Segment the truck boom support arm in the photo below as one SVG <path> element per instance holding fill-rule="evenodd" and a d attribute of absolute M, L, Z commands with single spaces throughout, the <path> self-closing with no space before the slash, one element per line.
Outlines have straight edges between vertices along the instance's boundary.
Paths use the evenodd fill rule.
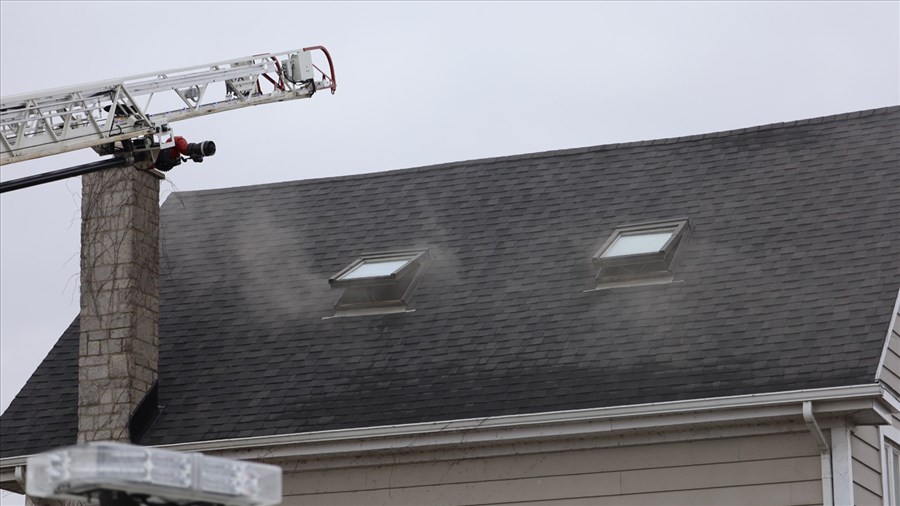
<path fill-rule="evenodd" d="M 0 98 L 0 165 L 96 146 L 158 133 L 163 126 L 181 120 L 254 105 L 311 97 L 318 90 L 327 88 L 334 92 L 336 88 L 333 66 L 329 53 L 323 46 L 265 54 L 66 88 Z M 312 50 L 322 50 L 328 61 L 330 75 L 322 71 L 312 63 Z"/>

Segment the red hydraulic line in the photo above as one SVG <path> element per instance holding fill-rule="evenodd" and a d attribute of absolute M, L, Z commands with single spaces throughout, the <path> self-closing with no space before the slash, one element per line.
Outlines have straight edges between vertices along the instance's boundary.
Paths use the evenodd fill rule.
<path fill-rule="evenodd" d="M 303 48 L 304 51 L 317 50 L 321 50 L 325 55 L 329 65 L 330 71 L 330 75 L 326 74 L 316 67 L 324 75 L 330 79 L 332 83 L 330 87 L 332 94 L 334 94 L 336 90 L 336 79 L 333 62 L 329 52 L 324 46 L 312 46 Z"/>
<path fill-rule="evenodd" d="M 283 73 L 281 64 L 277 58 L 278 57 L 270 57 L 275 63 L 276 68 L 279 77 L 277 86 L 273 80 L 266 75 L 267 79 L 269 79 L 272 84 L 278 87 L 281 91 L 285 91 L 285 85 L 282 77 Z"/>

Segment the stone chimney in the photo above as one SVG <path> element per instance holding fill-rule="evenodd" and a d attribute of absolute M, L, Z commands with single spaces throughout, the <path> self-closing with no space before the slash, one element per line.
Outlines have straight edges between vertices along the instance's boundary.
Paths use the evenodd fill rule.
<path fill-rule="evenodd" d="M 99 440 L 129 442 L 129 419 L 157 378 L 159 279 L 159 173 L 126 167 L 93 173 L 82 176 L 81 285 L 78 418 L 78 443 Z"/>

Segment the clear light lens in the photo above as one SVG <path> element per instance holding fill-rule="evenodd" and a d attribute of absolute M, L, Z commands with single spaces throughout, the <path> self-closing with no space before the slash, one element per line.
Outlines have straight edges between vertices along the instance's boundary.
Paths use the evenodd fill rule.
<path fill-rule="evenodd" d="M 183 454 L 165 451 L 153 451 L 150 455 L 150 482 L 162 485 L 180 488 L 188 488 L 192 485 L 193 463 L 193 459 L 191 454 Z"/>
<path fill-rule="evenodd" d="M 341 279 L 354 279 L 370 277 L 388 276 L 402 267 L 410 261 L 409 257 L 401 259 L 365 260 L 352 270 L 341 277 Z"/>
<path fill-rule="evenodd" d="M 149 455 L 146 449 L 140 447 L 118 446 L 113 447 L 93 448 L 86 449 L 77 448 L 73 450 L 71 455 L 72 461 L 71 465 L 73 478 L 85 478 L 93 476 L 97 476 L 103 479 L 117 479 L 141 482 L 149 481 Z M 80 453 L 83 458 L 77 459 L 73 458 Z"/>
<path fill-rule="evenodd" d="M 603 258 L 636 254 L 654 253 L 659 252 L 672 235 L 675 230 L 668 230 L 666 231 L 658 231 L 631 233 L 625 233 L 620 235 L 607 250 L 602 256 Z"/>
<path fill-rule="evenodd" d="M 239 464 L 210 457 L 206 457 L 203 463 L 203 467 L 201 471 L 201 481 L 200 485 L 202 490 L 215 493 L 229 495 L 239 495 L 244 491 L 240 490 L 241 484 L 241 470 Z"/>
<path fill-rule="evenodd" d="M 281 470 L 277 467 L 219 458 L 215 457 L 203 456 L 200 467 L 200 489 L 206 492 L 231 496 L 255 497 L 265 501 L 269 504 L 275 504 L 281 501 Z"/>
<path fill-rule="evenodd" d="M 102 488 L 149 495 L 173 501 L 188 500 L 209 502 L 240 506 L 266 506 L 281 503 L 281 467 L 206 456 L 198 453 L 182 453 L 165 450 L 113 443 L 92 443 L 81 446 L 64 448 L 28 458 L 27 466 L 26 493 L 33 496 L 65 499 L 86 497 L 85 493 Z"/>
<path fill-rule="evenodd" d="M 58 483 L 65 481 L 64 471 L 65 467 L 61 463 L 62 457 L 58 454 L 47 454 L 46 453 L 30 457 L 27 462 L 26 475 L 26 493 L 31 496 L 42 497 L 52 497 L 56 491 Z"/>
<path fill-rule="evenodd" d="M 243 463 L 214 458 L 205 457 L 201 473 L 201 488 L 206 491 L 230 495 L 253 495 L 258 489 L 258 482 L 252 472 L 248 473 L 246 467 Z"/>

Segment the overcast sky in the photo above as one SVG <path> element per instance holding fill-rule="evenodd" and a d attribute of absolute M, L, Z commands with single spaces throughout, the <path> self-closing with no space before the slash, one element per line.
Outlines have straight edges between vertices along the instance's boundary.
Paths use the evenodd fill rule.
<path fill-rule="evenodd" d="M 199 190 L 395 169 L 485 157 L 695 134 L 900 104 L 900 3 L 896 2 L 435 3 L 95 2 L 4 2 L 0 2 L 0 93 L 4 96 L 319 44 L 332 51 L 339 85 L 337 94 L 228 112 L 172 125 L 190 141 L 215 140 L 219 153 L 202 164 L 184 164 L 168 174 L 162 198 L 176 190 Z M 0 213 L 0 410 L 4 410 L 78 311 L 80 180 L 73 179 L 1 195 Z M 0 179 L 6 180 L 97 160 L 91 150 L 3 166 Z"/>

